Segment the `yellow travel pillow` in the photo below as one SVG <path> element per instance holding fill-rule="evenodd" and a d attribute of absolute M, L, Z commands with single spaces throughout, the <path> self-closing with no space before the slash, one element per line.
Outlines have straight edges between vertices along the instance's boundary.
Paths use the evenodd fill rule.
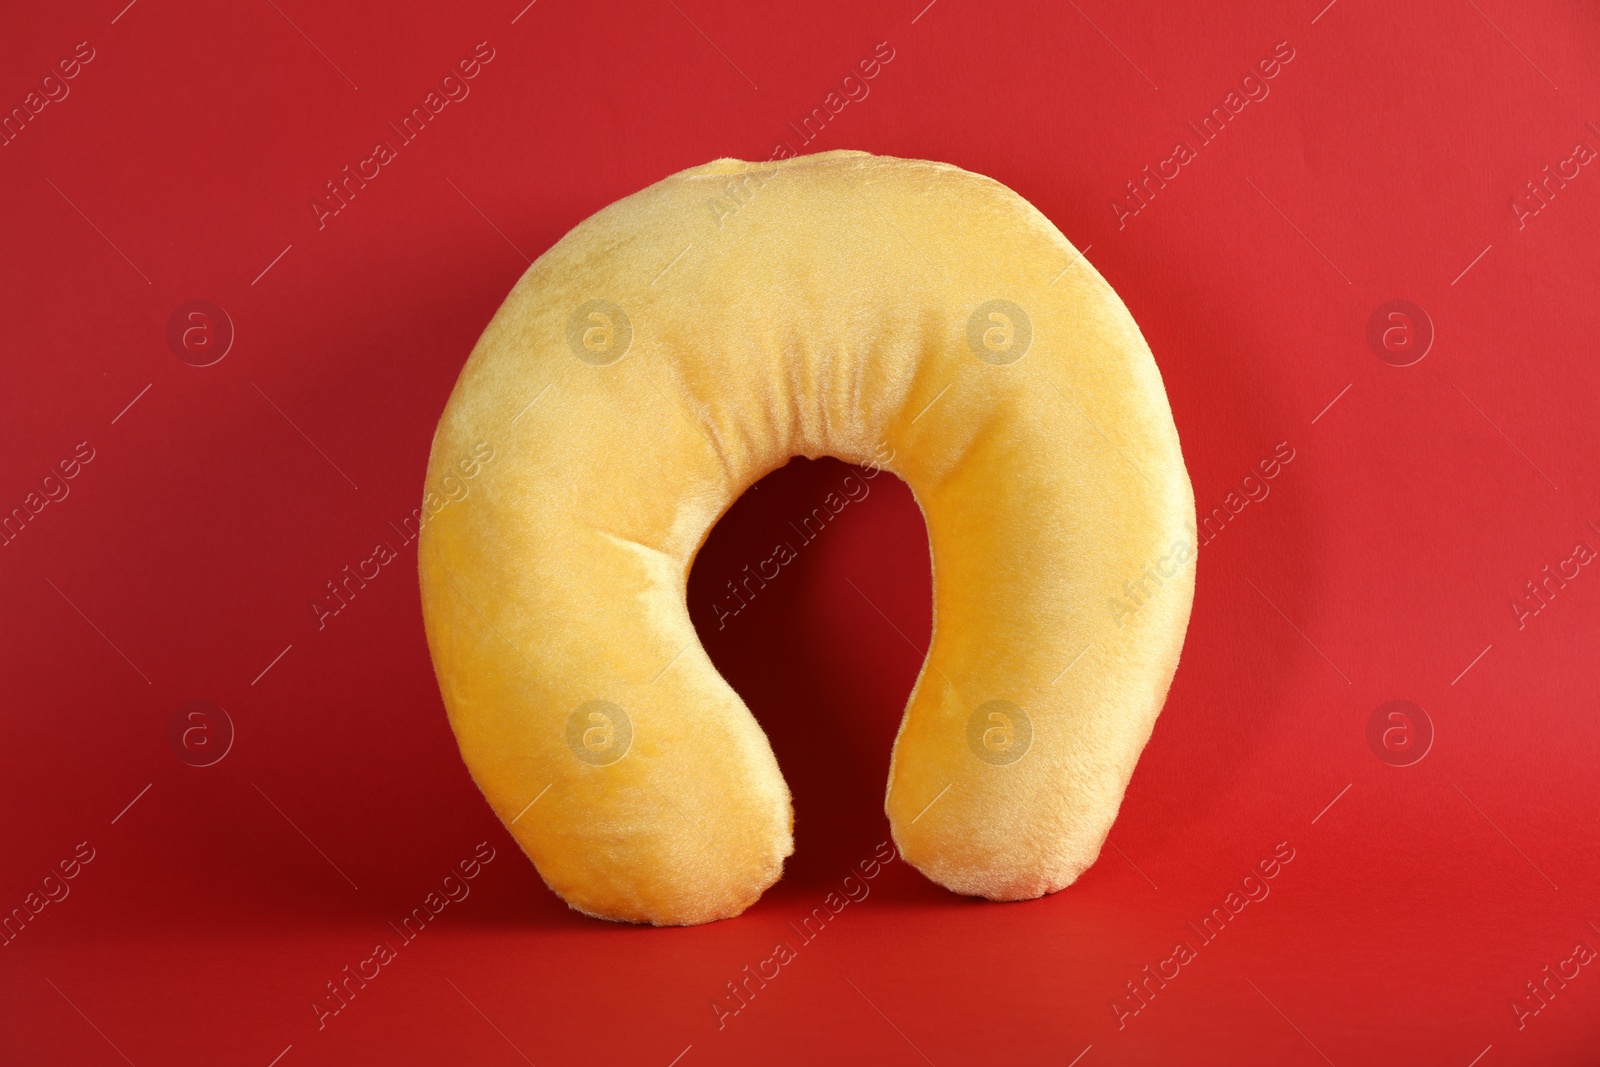
<path fill-rule="evenodd" d="M 677 174 L 594 214 L 559 241 L 524 273 L 475 346 L 443 414 L 432 445 L 419 564 L 427 635 L 449 719 L 472 777 L 552 889 L 578 911 L 603 918 L 674 926 L 737 916 L 777 880 L 793 847 L 791 798 L 765 734 L 701 647 L 684 600 L 691 563 L 715 522 L 751 484 L 798 455 L 882 466 L 908 482 L 928 524 L 933 571 L 934 635 L 892 751 L 886 809 L 900 855 L 944 887 L 997 900 L 1029 899 L 1066 887 L 1097 858 L 1176 669 L 1194 591 L 1193 497 L 1162 382 L 1139 329 L 1113 290 L 1038 210 L 999 182 L 944 164 L 839 150 L 765 165 L 724 159 Z"/>

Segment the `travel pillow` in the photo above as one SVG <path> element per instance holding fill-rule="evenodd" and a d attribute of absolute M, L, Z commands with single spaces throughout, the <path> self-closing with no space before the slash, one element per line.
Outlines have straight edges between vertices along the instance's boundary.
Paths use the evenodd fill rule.
<path fill-rule="evenodd" d="M 450 723 L 471 776 L 549 886 L 577 911 L 607 919 L 680 926 L 739 915 L 779 878 L 792 847 L 792 799 L 764 732 L 703 650 L 685 605 L 689 570 L 710 529 L 749 486 L 798 455 L 880 466 L 907 482 L 927 522 L 933 571 L 933 638 L 890 757 L 886 810 L 899 853 L 934 881 L 958 893 L 1003 900 L 1031 899 L 1066 887 L 1097 858 L 1175 672 L 1190 610 L 1195 558 L 1192 493 L 1162 382 L 1145 340 L 1121 300 L 1044 215 L 1000 182 L 945 164 L 840 150 L 761 165 L 725 159 L 679 173 L 608 206 L 571 230 L 523 274 L 478 341 L 446 405 L 432 444 L 418 562 L 427 636 Z"/>

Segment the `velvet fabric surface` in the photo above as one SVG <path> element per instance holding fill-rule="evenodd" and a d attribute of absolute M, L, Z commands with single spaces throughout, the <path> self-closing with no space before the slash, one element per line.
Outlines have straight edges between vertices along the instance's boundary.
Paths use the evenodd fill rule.
<path fill-rule="evenodd" d="M 553 890 L 579 911 L 609 919 L 684 925 L 737 915 L 778 878 L 793 847 L 791 797 L 764 733 L 700 646 L 684 600 L 689 569 L 709 530 L 747 487 L 794 456 L 830 456 L 887 469 L 908 482 L 927 522 L 934 573 L 934 633 L 889 765 L 886 809 L 902 856 L 955 892 L 1011 901 L 1061 890 L 1096 859 L 1175 672 L 1191 606 L 1195 560 L 1193 496 L 1163 386 L 1151 353 L 1119 297 L 1043 215 L 1001 183 L 944 164 L 840 151 L 764 164 L 723 160 L 683 172 L 609 206 L 577 226 L 526 271 L 480 338 L 445 409 L 432 446 L 419 562 L 429 644 L 452 726 L 471 775 Z"/>

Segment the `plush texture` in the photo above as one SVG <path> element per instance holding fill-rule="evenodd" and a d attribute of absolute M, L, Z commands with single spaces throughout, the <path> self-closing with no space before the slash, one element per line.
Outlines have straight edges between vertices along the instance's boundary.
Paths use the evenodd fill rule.
<path fill-rule="evenodd" d="M 471 775 L 548 884 L 575 909 L 597 917 L 668 925 L 737 916 L 777 879 L 793 847 L 791 798 L 764 733 L 699 643 L 685 603 L 688 570 L 711 528 L 746 488 L 796 455 L 883 466 L 909 483 L 928 525 L 934 576 L 934 637 L 894 746 L 885 808 L 901 855 L 954 892 L 1015 901 L 1061 890 L 1095 861 L 1168 690 L 1187 626 L 1194 582 L 1193 498 L 1163 385 L 1140 331 L 1113 290 L 1043 215 L 1005 185 L 946 164 L 835 151 L 768 165 L 721 160 L 668 178 L 584 220 L 527 270 L 490 323 L 463 370 L 434 438 L 419 559 L 427 633 L 450 722 Z"/>

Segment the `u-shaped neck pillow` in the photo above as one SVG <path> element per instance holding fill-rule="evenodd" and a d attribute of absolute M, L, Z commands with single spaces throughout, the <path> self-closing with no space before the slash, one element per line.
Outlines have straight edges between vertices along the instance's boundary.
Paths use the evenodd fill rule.
<path fill-rule="evenodd" d="M 567 234 L 524 273 L 478 342 L 445 409 L 432 446 L 419 562 L 427 635 L 451 724 L 471 775 L 551 888 L 575 909 L 595 917 L 669 925 L 737 916 L 777 879 L 793 847 L 791 798 L 764 732 L 701 647 L 684 600 L 691 563 L 712 527 L 747 487 L 796 456 L 829 456 L 888 469 L 908 483 L 927 521 L 934 577 L 934 637 L 894 744 L 885 809 L 901 856 L 955 892 L 1014 901 L 1061 890 L 1096 859 L 1175 672 L 1193 593 L 1193 497 L 1162 382 L 1140 331 L 1113 290 L 1038 210 L 1000 183 L 949 165 L 839 151 L 763 165 L 725 159 L 677 174 L 603 209 Z"/>

